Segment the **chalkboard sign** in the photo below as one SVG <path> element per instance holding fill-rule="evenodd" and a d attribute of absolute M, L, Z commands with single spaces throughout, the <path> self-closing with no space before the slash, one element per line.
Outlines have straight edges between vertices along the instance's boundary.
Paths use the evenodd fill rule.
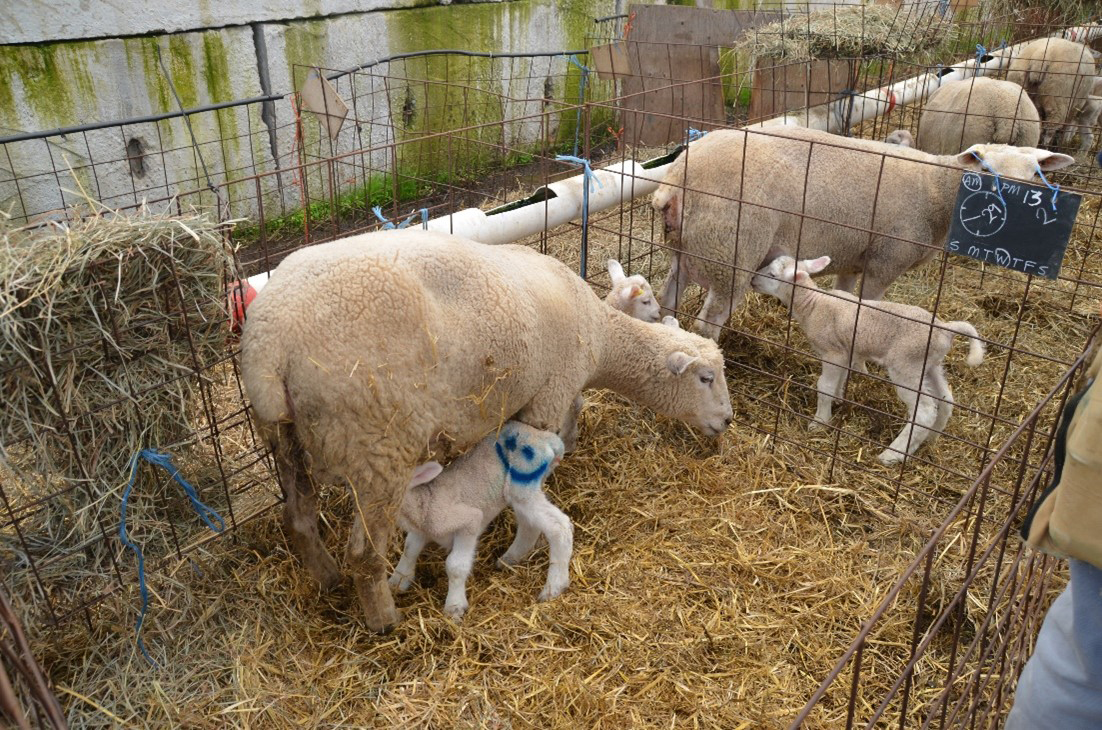
<path fill-rule="evenodd" d="M 946 246 L 948 251 L 1029 274 L 1056 280 L 1081 201 L 1081 195 L 1061 191 L 1055 192 L 1053 188 L 969 171 L 963 174 L 952 216 L 951 226 Z"/>

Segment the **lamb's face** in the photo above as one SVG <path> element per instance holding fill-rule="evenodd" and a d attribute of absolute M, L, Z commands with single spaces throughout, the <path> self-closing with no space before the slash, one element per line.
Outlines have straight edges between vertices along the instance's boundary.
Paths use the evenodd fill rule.
<path fill-rule="evenodd" d="M 957 160 L 964 168 L 976 171 L 994 172 L 1001 176 L 1028 181 L 1040 180 L 1040 174 L 1061 169 L 1075 163 L 1075 158 L 1068 155 L 1030 147 L 1018 147 L 1002 144 L 977 144 L 957 155 Z"/>
<path fill-rule="evenodd" d="M 563 457 L 564 447 L 562 439 L 554 433 L 537 429 L 517 421 L 509 421 L 502 428 L 495 445 L 495 450 L 511 481 L 516 485 L 524 487 L 539 487 Z"/>
<path fill-rule="evenodd" d="M 640 275 L 634 275 L 623 280 L 616 285 L 613 296 L 613 306 L 623 312 L 636 319 L 647 322 L 658 322 L 661 317 L 660 308 L 652 288 L 645 278 Z"/>
<path fill-rule="evenodd" d="M 724 371 L 724 360 L 722 352 L 714 341 L 696 334 L 680 330 L 673 318 L 666 318 L 664 326 L 675 329 L 677 334 L 671 333 L 670 351 L 666 355 L 665 365 L 673 381 L 673 391 L 669 406 L 663 410 L 669 415 L 679 419 L 698 429 L 708 436 L 718 435 L 728 428 L 734 417 Z"/>
<path fill-rule="evenodd" d="M 791 302 L 793 288 L 792 283 L 795 279 L 796 273 L 796 262 L 791 256 L 780 256 L 758 271 L 751 280 L 751 286 L 755 291 L 773 296 L 787 304 Z"/>

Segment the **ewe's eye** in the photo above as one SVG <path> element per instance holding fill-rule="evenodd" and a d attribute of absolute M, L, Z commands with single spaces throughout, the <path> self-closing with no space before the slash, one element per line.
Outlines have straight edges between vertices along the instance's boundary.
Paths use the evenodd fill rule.
<path fill-rule="evenodd" d="M 704 372 L 699 375 L 700 382 L 708 386 L 714 382 L 714 374 L 710 372 Z"/>

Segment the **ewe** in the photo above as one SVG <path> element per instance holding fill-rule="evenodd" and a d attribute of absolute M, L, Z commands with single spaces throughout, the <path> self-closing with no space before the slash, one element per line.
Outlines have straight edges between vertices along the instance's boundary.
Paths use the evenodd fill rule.
<path fill-rule="evenodd" d="M 963 321 L 943 322 L 919 307 L 883 301 L 863 301 L 846 291 L 821 291 L 809 277 L 829 265 L 829 256 L 797 263 L 791 256 L 778 257 L 753 277 L 753 290 L 772 295 L 790 307 L 791 316 L 797 320 L 823 365 L 818 384 L 818 405 L 811 427 L 829 426 L 833 401 L 841 399 L 850 370 L 865 372 L 869 360 L 885 367 L 900 399 L 907 405 L 908 424 L 878 458 L 884 464 L 896 464 L 943 431 L 953 411 L 953 396 L 943 369 L 943 360 L 950 349 L 954 332 L 972 338 L 967 364 L 974 367 L 982 363 L 985 347 L 973 325 Z"/>
<path fill-rule="evenodd" d="M 939 156 L 878 141 L 839 137 L 822 131 L 792 127 L 774 127 L 765 132 L 715 130 L 693 144 L 677 158 L 653 197 L 652 206 L 664 216 L 668 239 L 676 252 L 659 302 L 665 310 L 676 309 L 681 292 L 693 281 L 709 291 L 695 329 L 714 339 L 746 293 L 754 272 L 781 254 L 809 258 L 827 255 L 832 259 L 831 272 L 839 274 L 839 289 L 852 290 L 858 273 L 863 273 L 861 297 L 879 300 L 898 275 L 930 259 L 943 248 L 963 170 L 991 169 L 1006 177 L 1030 180 L 1040 171 L 1048 172 L 1075 163 L 1071 156 L 1036 149 L 1001 145 L 976 145 L 957 155 Z"/>
<path fill-rule="evenodd" d="M 285 498 L 284 525 L 294 549 L 324 589 L 338 584 L 342 573 L 318 536 L 315 478 L 348 483 L 355 498 L 355 518 L 345 556 L 369 627 L 382 632 L 400 620 L 387 581 L 386 548 L 403 495 L 418 464 L 469 448 L 512 418 L 539 429 L 557 431 L 583 388 L 604 387 L 716 436 L 727 428 L 732 417 L 722 354 L 715 343 L 678 329 L 636 320 L 602 303 L 584 281 L 563 263 L 523 246 L 481 244 L 442 233 L 408 229 L 365 234 L 301 249 L 284 259 L 249 308 L 241 339 L 240 370 L 259 433 L 273 452 Z"/>

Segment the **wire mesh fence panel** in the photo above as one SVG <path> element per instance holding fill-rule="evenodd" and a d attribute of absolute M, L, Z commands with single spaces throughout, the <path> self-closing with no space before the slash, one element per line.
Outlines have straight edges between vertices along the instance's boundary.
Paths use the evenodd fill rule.
<path fill-rule="evenodd" d="M 608 258 L 649 279 L 670 314 L 716 338 L 724 350 L 736 430 L 788 477 L 825 490 L 850 490 L 864 511 L 898 530 L 899 555 L 870 557 L 853 583 L 879 576 L 863 604 L 872 612 L 823 620 L 853 643 L 833 643 L 828 664 L 806 657 L 793 672 L 807 706 L 761 710 L 796 726 L 998 726 L 1058 576 L 1053 561 L 1023 551 L 1013 532 L 1051 472 L 1053 429 L 1096 327 L 1102 274 L 1097 232 L 1101 185 L 1093 148 L 1064 147 L 1067 158 L 1016 152 L 999 178 L 979 175 L 1005 163 L 995 150 L 931 153 L 882 143 L 889 133 L 905 128 L 915 144 L 931 126 L 928 94 L 956 73 L 969 88 L 964 111 L 937 112 L 960 119 L 960 140 L 971 121 L 1027 123 L 1016 102 L 1008 115 L 970 107 L 978 67 L 1009 68 L 1021 42 L 1081 23 L 1076 5 L 1058 13 L 994 4 L 982 12 L 966 3 L 904 3 L 884 14 L 886 33 L 906 28 L 908 47 L 871 49 L 858 28 L 856 50 L 834 43 L 827 59 L 801 58 L 800 50 L 842 28 L 847 6 L 812 4 L 836 19 L 823 30 L 803 16 L 749 18 L 740 44 L 648 37 L 646 13 L 626 13 L 594 23 L 593 42 L 624 47 L 628 73 L 601 73 L 593 54 L 410 53 L 349 71 L 295 66 L 296 93 L 324 79 L 321 114 L 304 92 L 171 116 L 1 139 L 0 189 L 18 225 L 77 219 L 88 212 L 85 194 L 114 209 L 238 220 L 200 292 L 189 289 L 189 273 L 173 246 L 153 247 L 147 295 L 158 311 L 132 315 L 117 301 L 123 268 L 111 257 L 88 265 L 78 309 L 98 326 L 28 345 L 25 357 L 2 361 L 0 377 L 39 388 L 48 406 L 23 419 L 21 436 L 5 435 L 6 466 L 0 469 L 0 563 L 17 608 L 68 639 L 134 613 L 137 598 L 132 559 L 116 536 L 133 450 L 115 449 L 103 413 L 125 420 L 174 402 L 179 418 L 150 443 L 178 454 L 181 472 L 234 535 L 279 505 L 279 496 L 236 369 L 237 341 L 225 309 L 229 282 L 274 270 L 286 255 L 305 246 L 397 225 L 530 245 L 578 270 L 602 297 L 609 289 Z M 1034 181 L 1049 207 L 1079 201 L 1060 272 L 1048 279 L 945 250 L 960 189 L 971 172 L 999 198 L 1051 163 Z M 194 502 L 165 474 L 142 465 L 129 513 L 152 586 L 181 580 L 180 569 L 202 571 L 207 553 L 226 543 L 193 516 Z M 779 269 L 761 272 L 781 254 L 809 262 L 830 255 L 837 286 L 872 295 L 862 299 Z M 873 543 L 831 512 L 829 536 L 855 555 Z M 94 404 L 64 394 L 81 377 L 115 384 Z M 982 364 L 959 343 L 972 341 L 963 322 L 974 327 L 987 352 Z M 49 465 L 34 451 L 40 432 L 50 435 Z M 141 366 L 165 360 L 176 369 L 144 377 Z M 338 128 L 332 122 L 335 98 L 348 108 Z M 733 487 L 750 476 L 732 471 L 723 476 Z M 835 350 L 823 349 L 829 318 Z"/>

